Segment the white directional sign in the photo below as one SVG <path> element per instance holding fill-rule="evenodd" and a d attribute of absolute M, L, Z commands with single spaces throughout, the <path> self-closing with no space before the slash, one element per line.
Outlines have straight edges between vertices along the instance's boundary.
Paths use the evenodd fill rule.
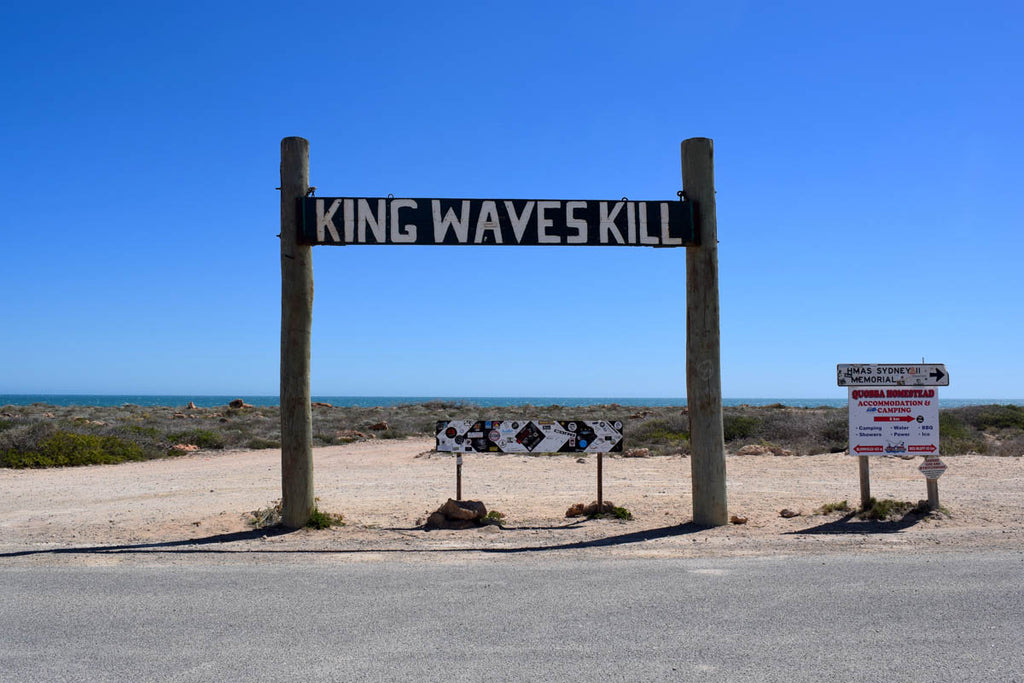
<path fill-rule="evenodd" d="M 911 455 L 938 456 L 939 450 L 938 391 L 934 388 L 880 387 L 875 388 L 849 387 L 849 455 L 879 455 L 888 456 Z"/>
<path fill-rule="evenodd" d="M 838 364 L 837 369 L 837 386 L 949 386 L 949 376 L 944 364 Z"/>

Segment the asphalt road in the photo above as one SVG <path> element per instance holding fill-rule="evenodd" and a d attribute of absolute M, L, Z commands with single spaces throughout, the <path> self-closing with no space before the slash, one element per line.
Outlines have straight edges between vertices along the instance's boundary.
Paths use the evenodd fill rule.
<path fill-rule="evenodd" d="M 104 680 L 581 680 L 600 681 L 681 680 L 785 681 L 818 680 L 1024 681 L 1024 551 L 1017 553 L 795 557 L 681 560 L 541 561 L 490 558 L 459 563 L 403 562 L 273 565 L 201 565 L 126 567 L 0 567 L 0 681 Z"/>

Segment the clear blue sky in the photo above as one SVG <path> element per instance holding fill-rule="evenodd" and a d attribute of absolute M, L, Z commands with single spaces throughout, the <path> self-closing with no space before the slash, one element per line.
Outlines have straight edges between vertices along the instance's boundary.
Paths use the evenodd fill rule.
<path fill-rule="evenodd" d="M 1020 3 L 589 2 L 192 3 L 5 3 L 0 12 L 3 278 L 0 393 L 275 394 L 278 388 L 280 285 L 278 170 L 281 138 L 298 134 L 311 142 L 311 182 L 326 196 L 672 199 L 681 186 L 679 144 L 686 137 L 711 137 L 715 141 L 721 288 L 723 393 L 727 397 L 842 397 L 834 373 L 837 362 L 942 362 L 951 372 L 950 398 L 1024 397 L 1024 44 Z M 578 247 L 352 247 L 316 247 L 312 393 L 323 395 L 681 396 L 685 394 L 685 250 Z"/>

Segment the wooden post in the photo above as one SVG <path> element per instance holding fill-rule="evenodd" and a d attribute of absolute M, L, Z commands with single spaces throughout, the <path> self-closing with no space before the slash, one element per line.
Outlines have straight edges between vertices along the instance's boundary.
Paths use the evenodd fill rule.
<path fill-rule="evenodd" d="M 686 298 L 687 320 L 686 354 L 687 400 L 690 425 L 693 522 L 705 526 L 722 526 L 728 523 L 726 492 L 726 473 L 722 409 L 720 356 L 720 328 L 716 207 L 715 196 L 712 139 L 692 138 L 681 143 L 682 177 L 685 197 L 695 204 L 695 227 L 700 246 L 686 248 Z"/>
<path fill-rule="evenodd" d="M 281 140 L 281 164 L 280 169 L 282 306 L 281 327 L 280 406 L 282 453 L 282 519 L 284 526 L 293 529 L 302 528 L 309 521 L 314 505 L 310 379 L 310 355 L 313 291 L 312 259 L 310 246 L 298 243 L 298 200 L 306 194 L 309 187 L 309 142 L 301 137 L 288 137 Z"/>
<path fill-rule="evenodd" d="M 926 485 L 929 509 L 933 511 L 938 510 L 940 506 L 939 500 L 938 483 L 938 478 L 934 479 L 926 479 Z"/>
<path fill-rule="evenodd" d="M 861 499 L 861 508 L 865 509 L 869 508 L 871 495 L 870 486 L 870 468 L 868 456 L 858 456 L 859 462 L 860 485 Z"/>

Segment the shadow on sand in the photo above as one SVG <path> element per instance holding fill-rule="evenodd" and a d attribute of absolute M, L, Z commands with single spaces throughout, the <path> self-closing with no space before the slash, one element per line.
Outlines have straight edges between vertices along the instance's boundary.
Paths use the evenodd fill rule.
<path fill-rule="evenodd" d="M 927 513 L 923 514 L 915 511 L 910 511 L 898 519 L 890 520 L 862 520 L 857 518 L 857 512 L 851 512 L 838 519 L 805 529 L 787 532 L 787 535 L 827 535 L 850 534 L 882 534 L 899 532 L 914 526 L 927 517 Z"/>
<path fill-rule="evenodd" d="M 309 554 L 336 555 L 367 553 L 461 553 L 510 554 L 620 546 L 697 533 L 707 528 L 688 521 L 683 524 L 643 530 L 595 539 L 547 545 L 518 546 L 498 548 L 488 547 L 426 548 L 380 548 L 366 547 L 355 549 L 280 549 L 272 548 L 232 547 L 230 544 L 286 535 L 294 532 L 281 526 L 183 540 L 102 546 L 71 547 L 16 551 L 0 553 L 0 559 L 33 556 L 145 554 L 154 553 L 199 554 Z M 567 525 L 550 527 L 501 527 L 503 531 L 510 533 L 543 529 L 581 529 L 579 522 Z M 384 529 L 388 531 L 422 531 L 422 527 Z"/>

